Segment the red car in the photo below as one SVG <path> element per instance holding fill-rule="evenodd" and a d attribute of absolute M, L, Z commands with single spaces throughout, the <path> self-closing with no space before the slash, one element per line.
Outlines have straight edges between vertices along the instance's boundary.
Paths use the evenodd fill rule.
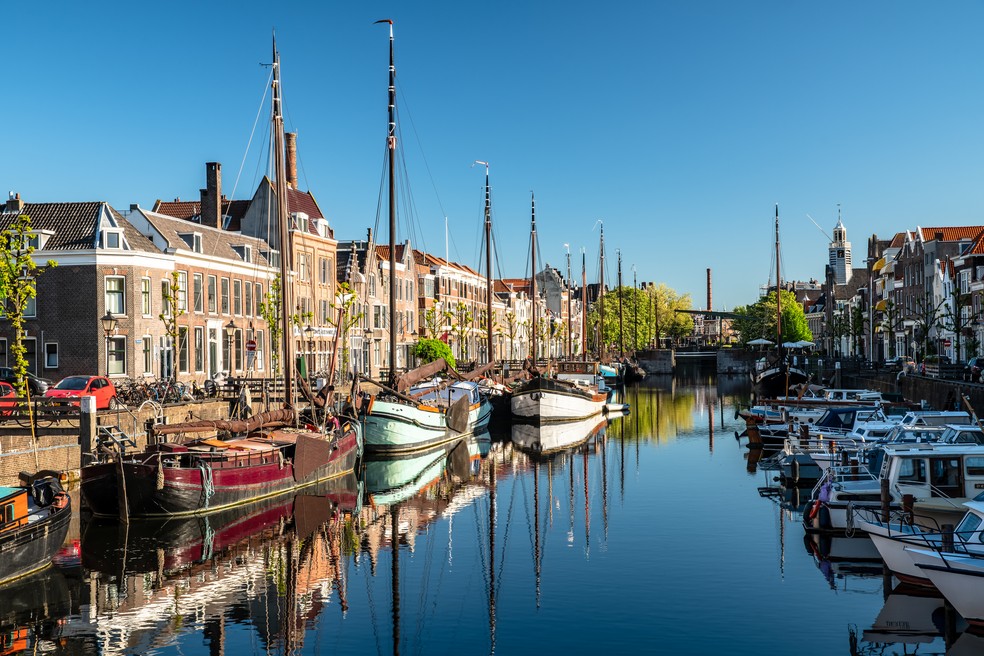
<path fill-rule="evenodd" d="M 5 417 L 9 417 L 16 408 L 17 404 L 13 399 L 17 396 L 16 391 L 13 386 L 6 382 L 0 382 L 0 416 Z"/>
<path fill-rule="evenodd" d="M 104 409 L 113 407 L 117 404 L 115 386 L 108 378 L 101 376 L 70 376 L 61 380 L 54 386 L 49 388 L 45 393 L 46 398 L 73 400 L 75 405 L 79 403 L 78 399 L 83 396 L 94 396 L 96 400 L 96 409 Z"/>

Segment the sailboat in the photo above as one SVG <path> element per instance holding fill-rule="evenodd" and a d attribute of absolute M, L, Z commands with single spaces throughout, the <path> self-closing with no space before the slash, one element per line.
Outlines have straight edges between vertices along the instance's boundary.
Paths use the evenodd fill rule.
<path fill-rule="evenodd" d="M 767 362 L 757 363 L 756 369 L 752 374 L 753 385 L 757 393 L 765 397 L 772 398 L 786 395 L 790 386 L 808 382 L 808 375 L 800 369 L 790 366 L 783 346 L 782 327 L 781 284 L 781 276 L 779 240 L 779 220 L 778 205 L 776 205 L 775 216 L 775 240 L 777 323 L 777 356 L 774 362 Z"/>
<path fill-rule="evenodd" d="M 95 515 L 144 518 L 189 515 L 227 508 L 290 491 L 353 471 L 361 450 L 360 423 L 324 412 L 318 421 L 313 416 L 304 421 L 306 428 L 297 429 L 298 415 L 292 407 L 259 414 L 246 420 L 200 421 L 154 427 L 148 436 L 149 446 L 142 452 L 126 456 L 117 452 L 107 460 L 81 468 L 81 497 Z M 274 40 L 273 63 L 272 149 L 280 240 L 281 318 L 286 388 L 290 394 L 293 386 L 292 325 L 287 316 L 292 307 L 289 284 L 290 234 L 287 228 L 287 191 L 279 57 Z M 207 437 L 191 440 L 166 441 L 166 435 L 179 435 L 207 433 Z"/>
<path fill-rule="evenodd" d="M 480 391 L 479 383 L 456 374 L 442 358 L 397 376 L 396 367 L 397 322 L 396 310 L 396 275 L 389 275 L 389 351 L 390 371 L 388 385 L 375 384 L 379 393 L 358 400 L 362 412 L 366 452 L 395 454 L 427 449 L 465 437 L 487 426 L 492 410 L 490 402 Z M 389 24 L 389 68 L 387 141 L 389 208 L 389 264 L 391 273 L 396 271 L 396 191 L 395 185 L 397 144 L 395 108 L 396 99 L 393 24 L 391 20 L 376 21 Z M 434 377 L 446 370 L 455 380 Z"/>
<path fill-rule="evenodd" d="M 544 423 L 582 419 L 599 415 L 603 410 L 608 395 L 596 386 L 586 382 L 572 372 L 575 378 L 571 380 L 546 376 L 536 368 L 537 344 L 536 227 L 535 212 L 535 198 L 531 198 L 531 258 L 533 274 L 531 278 L 532 318 L 532 351 L 533 363 L 526 367 L 531 374 L 531 378 L 518 384 L 513 388 L 510 400 L 510 409 L 514 418 L 538 424 Z"/>

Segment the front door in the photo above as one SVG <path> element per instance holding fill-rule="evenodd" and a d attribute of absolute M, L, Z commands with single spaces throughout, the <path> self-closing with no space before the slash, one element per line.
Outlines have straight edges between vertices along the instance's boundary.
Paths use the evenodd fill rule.
<path fill-rule="evenodd" d="M 930 457 L 930 481 L 932 488 L 931 496 L 961 497 L 965 496 L 963 491 L 964 483 L 960 456 L 952 456 L 948 457 Z"/>

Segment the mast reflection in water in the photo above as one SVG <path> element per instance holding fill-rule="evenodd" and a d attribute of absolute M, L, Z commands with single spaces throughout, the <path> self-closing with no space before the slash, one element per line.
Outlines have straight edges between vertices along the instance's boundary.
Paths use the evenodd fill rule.
<path fill-rule="evenodd" d="M 0 589 L 0 653 L 113 654 L 405 654 L 428 653 L 498 654 L 585 653 L 873 654 L 958 652 L 984 645 L 942 599 L 900 588 L 867 548 L 866 538 L 804 539 L 801 517 L 806 489 L 760 491 L 777 485 L 764 454 L 755 454 L 732 435 L 742 429 L 733 411 L 750 403 L 744 378 L 718 378 L 697 368 L 624 389 L 629 416 L 544 431 L 518 426 L 395 459 L 367 459 L 357 476 L 225 512 L 167 522 L 83 523 L 54 567 Z"/>

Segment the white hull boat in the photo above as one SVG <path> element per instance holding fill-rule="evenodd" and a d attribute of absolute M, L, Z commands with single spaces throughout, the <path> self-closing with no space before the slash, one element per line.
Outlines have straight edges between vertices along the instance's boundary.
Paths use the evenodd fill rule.
<path fill-rule="evenodd" d="M 540 377 L 535 377 L 513 390 L 510 402 L 511 413 L 514 417 L 533 423 L 545 423 L 576 420 L 597 416 L 602 413 L 607 400 L 607 394 L 593 388 L 570 382 Z"/>

